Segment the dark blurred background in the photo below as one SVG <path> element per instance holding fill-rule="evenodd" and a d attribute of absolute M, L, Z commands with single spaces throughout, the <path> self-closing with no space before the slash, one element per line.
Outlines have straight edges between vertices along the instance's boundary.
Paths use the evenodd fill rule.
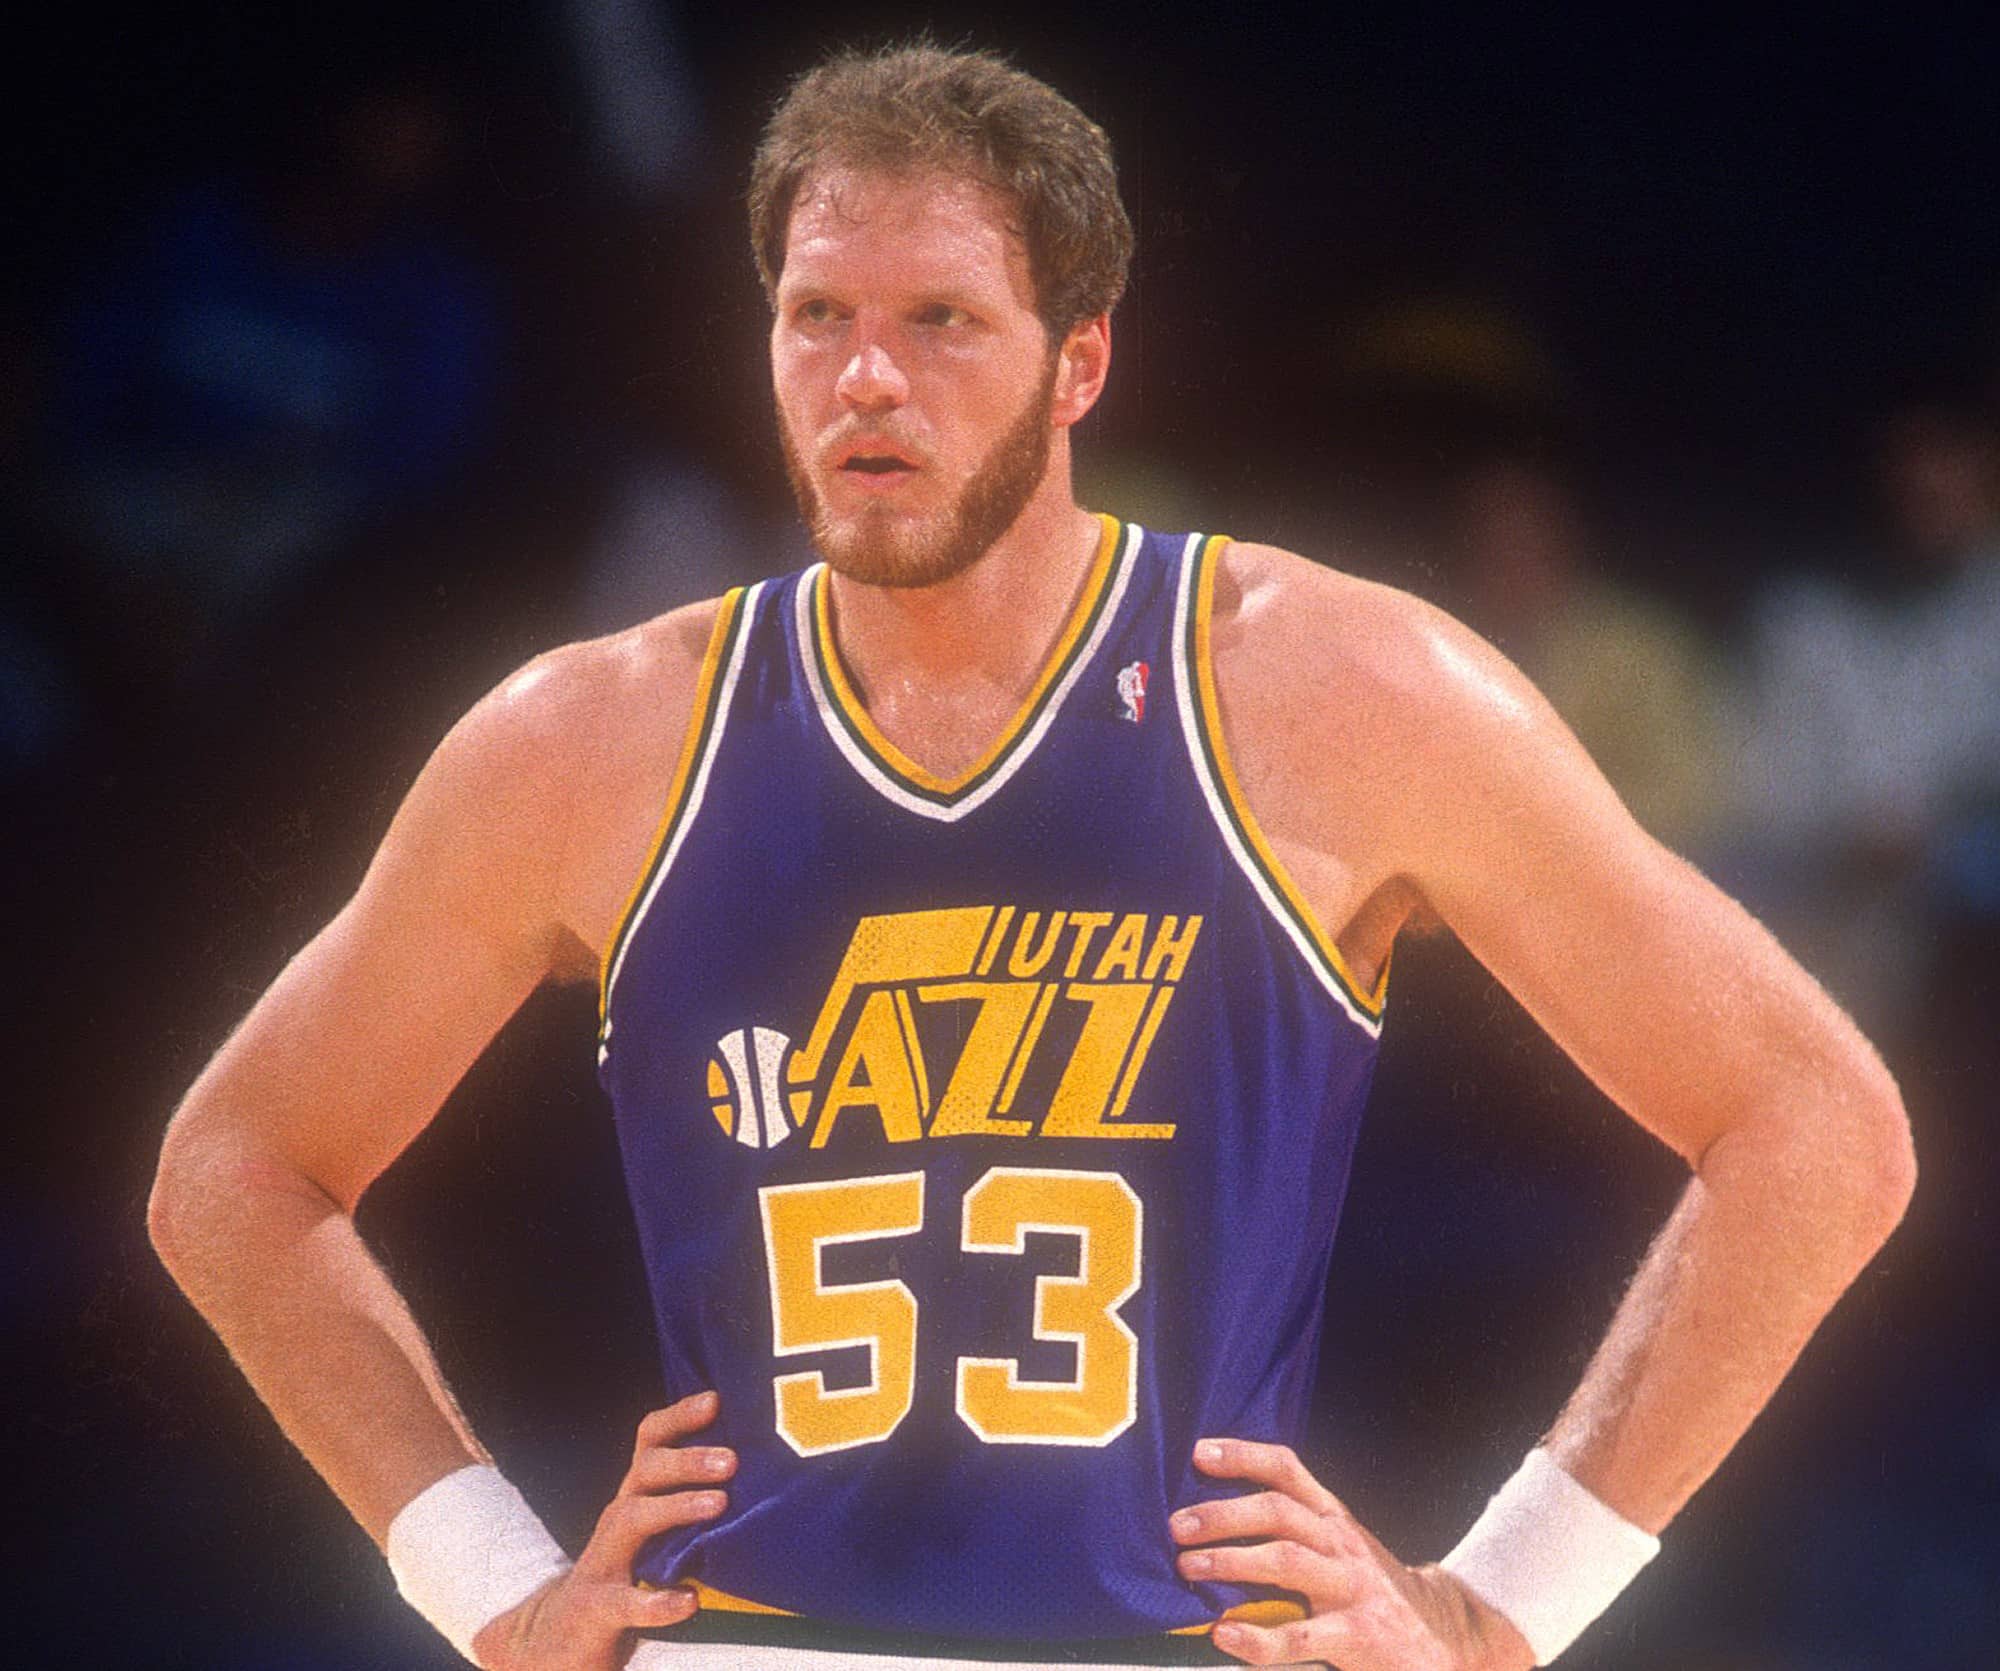
<path fill-rule="evenodd" d="M 802 561 L 765 410 L 762 307 L 740 225 L 753 134 L 786 78 L 831 45 L 910 31 L 1001 47 L 1075 96 L 1112 131 L 1141 239 L 1110 395 L 1081 440 L 1087 499 L 1160 527 L 1224 527 L 1412 588 L 1465 615 L 1539 679 L 1647 824 L 1761 913 L 1877 1038 L 1906 1090 L 1925 1171 L 1912 1216 L 1631 1593 L 1565 1664 L 1734 1671 L 1989 1667 L 2000 1635 L 2000 1167 L 1992 1127 L 2000 1064 L 2000 132 L 1989 8 L 1906 5 L 1676 21 L 1649 7 L 1530 19 L 1482 7 L 1015 6 L 1003 28 L 970 8 L 671 7 L 662 0 L 434 0 L 273 9 L 201 0 L 144 14 L 44 7 L 13 42 L 5 114 L 13 256 L 0 283 L 0 725 L 12 1090 L 0 1224 L 0 1310 L 8 1343 L 6 1620 L 16 1662 L 246 1670 L 455 1664 L 394 1597 L 378 1557 L 274 1429 L 148 1252 L 141 1211 L 160 1132 L 176 1098 L 255 995 L 353 887 L 402 790 L 449 721 L 531 652 Z M 1336 1262 L 1313 1463 L 1408 1558 L 1437 1556 L 1555 1412 L 1680 1180 L 1677 1165 L 1607 1106 L 1447 937 L 1400 953 L 1381 1077 Z M 535 999 L 363 1211 L 483 1434 L 563 1536 L 576 1540 L 616 1483 L 634 1419 L 660 1395 L 607 1114 L 591 1077 L 589 992 Z"/>

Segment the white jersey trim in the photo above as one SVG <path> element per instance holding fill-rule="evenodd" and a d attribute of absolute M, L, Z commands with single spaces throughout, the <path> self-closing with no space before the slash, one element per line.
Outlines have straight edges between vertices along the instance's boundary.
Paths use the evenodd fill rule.
<path fill-rule="evenodd" d="M 685 795 L 672 836 L 649 881 L 643 897 L 625 929 L 618 952 L 605 981 L 603 1037 L 599 1045 L 601 1058 L 610 1039 L 612 997 L 626 956 L 700 812 L 713 765 L 719 751 L 755 625 L 755 610 L 769 582 L 760 582 L 748 588 L 741 601 L 737 626 L 719 689 L 714 698 L 714 720 Z"/>
<path fill-rule="evenodd" d="M 1229 853 L 1268 911 L 1291 940 L 1318 983 L 1371 1039 L 1380 1037 L 1381 1020 L 1358 1006 L 1294 915 L 1285 908 L 1267 874 L 1246 846 L 1224 804 L 1222 788 L 1211 773 L 1202 744 L 1197 711 L 1196 676 L 1188 650 L 1199 552 L 1207 536 L 1190 533 L 1184 546 L 1177 589 L 1172 646 L 1175 698 L 1188 755 L 1212 819 Z"/>
<path fill-rule="evenodd" d="M 1171 1667 L 1067 1661 L 1060 1664 L 1033 1660 L 1001 1662 L 960 1660 L 930 1656 L 915 1657 L 761 1645 L 675 1643 L 653 1640 L 642 1642 L 627 1661 L 625 1671 L 903 1671 L 914 1666 L 930 1671 L 949 1671 L 958 1667 L 981 1671 L 1171 1671 Z"/>
<path fill-rule="evenodd" d="M 814 652 L 813 596 L 825 563 L 816 564 L 799 578 L 795 594 L 794 609 L 800 657 L 824 731 L 855 772 L 882 796 L 904 810 L 940 822 L 955 822 L 983 806 L 1012 778 L 1040 744 L 1076 684 L 1093 663 L 1119 612 L 1135 567 L 1134 556 L 1145 534 L 1137 523 L 1126 523 L 1102 610 L 1087 640 L 1051 693 L 1033 723 L 1020 735 L 997 768 L 976 788 L 946 804 L 917 795 L 883 771 L 851 737 L 834 710 L 832 698 L 823 681 Z"/>

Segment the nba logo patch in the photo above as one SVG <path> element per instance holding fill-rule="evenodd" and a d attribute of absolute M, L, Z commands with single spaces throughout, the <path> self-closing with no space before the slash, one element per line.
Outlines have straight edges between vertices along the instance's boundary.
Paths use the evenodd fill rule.
<path fill-rule="evenodd" d="M 1144 720 L 1150 670 L 1148 662 L 1138 660 L 1126 665 L 1118 671 L 1116 678 L 1116 691 L 1122 706 L 1122 719 L 1136 725 Z"/>

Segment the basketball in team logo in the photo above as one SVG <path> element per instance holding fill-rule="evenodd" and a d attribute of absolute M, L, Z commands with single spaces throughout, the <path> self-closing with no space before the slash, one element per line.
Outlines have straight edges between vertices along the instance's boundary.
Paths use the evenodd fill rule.
<path fill-rule="evenodd" d="M 718 1042 L 707 1066 L 707 1084 L 713 1114 L 724 1133 L 749 1149 L 775 1148 L 793 1133 L 782 1077 L 784 1066 L 792 1048 L 788 1035 L 762 1026 L 732 1031 Z"/>

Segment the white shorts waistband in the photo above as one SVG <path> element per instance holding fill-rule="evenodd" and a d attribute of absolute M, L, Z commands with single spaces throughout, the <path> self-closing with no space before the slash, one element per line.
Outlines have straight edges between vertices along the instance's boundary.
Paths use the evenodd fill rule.
<path fill-rule="evenodd" d="M 915 1656 L 910 1657 L 764 1645 L 672 1643 L 654 1640 L 642 1642 L 626 1663 L 626 1671 L 904 1671 L 904 1667 L 928 1671 L 1010 1671 L 1179 1671 L 1179 1668 L 1068 1662 L 1061 1664 L 1028 1660 L 1001 1663 Z"/>

